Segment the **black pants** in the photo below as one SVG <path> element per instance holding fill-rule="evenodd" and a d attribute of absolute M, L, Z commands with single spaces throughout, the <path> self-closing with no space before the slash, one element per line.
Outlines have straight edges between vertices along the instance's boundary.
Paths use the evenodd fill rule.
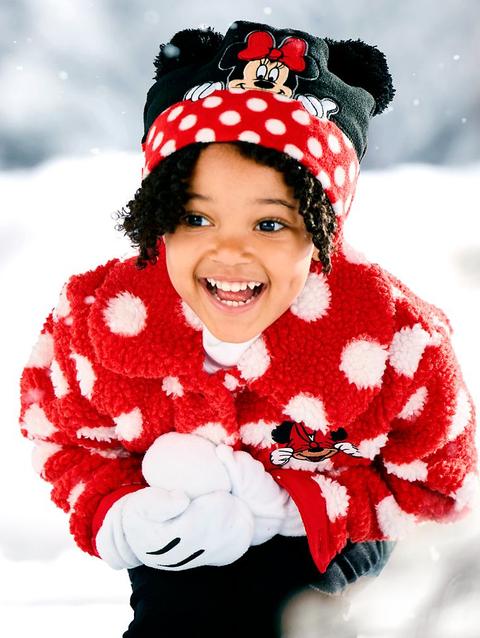
<path fill-rule="evenodd" d="M 177 572 L 159 570 L 144 566 L 128 570 L 132 589 L 130 604 L 134 611 L 134 618 L 122 638 L 194 638 L 206 636 L 210 638 L 276 638 L 280 636 L 280 616 L 285 605 L 292 596 L 310 586 L 328 593 L 336 593 L 364 575 L 378 575 L 387 562 L 395 543 L 383 541 L 347 544 L 343 551 L 334 558 L 324 574 L 320 574 L 311 558 L 305 537 L 290 537 L 276 536 L 264 544 L 252 547 L 237 562 L 221 567 L 204 566 Z"/>

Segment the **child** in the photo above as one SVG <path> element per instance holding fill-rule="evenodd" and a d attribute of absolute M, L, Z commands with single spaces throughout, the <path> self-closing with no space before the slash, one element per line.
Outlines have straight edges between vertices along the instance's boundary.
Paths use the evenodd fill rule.
<path fill-rule="evenodd" d="M 35 442 L 34 465 L 39 474 L 53 485 L 52 500 L 70 515 L 70 530 L 80 548 L 116 569 L 128 569 L 135 617 L 124 636 L 278 636 L 282 606 L 293 593 L 309 587 L 330 595 L 344 591 L 354 580 L 381 572 L 398 538 L 422 520 L 454 521 L 468 513 L 478 482 L 474 440 L 475 410 L 450 343 L 451 326 L 443 311 L 418 297 L 391 274 L 366 260 L 344 242 L 342 228 L 352 202 L 361 159 L 366 151 L 368 120 L 385 109 L 395 93 L 383 53 L 359 40 L 337 42 L 297 31 L 237 20 L 224 36 L 209 29 L 181 31 L 159 49 L 155 81 L 146 100 L 143 181 L 118 225 L 139 249 L 138 258 L 111 261 L 89 272 L 69 278 L 22 375 L 21 432 Z"/>

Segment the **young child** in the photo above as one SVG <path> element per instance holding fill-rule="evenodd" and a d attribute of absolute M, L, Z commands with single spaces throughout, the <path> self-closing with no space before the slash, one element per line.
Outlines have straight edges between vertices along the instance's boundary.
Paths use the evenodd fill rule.
<path fill-rule="evenodd" d="M 119 227 L 139 250 L 137 258 L 114 259 L 92 271 L 70 277 L 47 321 L 22 376 L 21 433 L 35 442 L 34 467 L 53 487 L 52 500 L 70 516 L 70 529 L 79 548 L 117 569 L 129 570 L 135 616 L 125 636 L 279 636 L 281 608 L 290 595 L 308 587 L 327 594 L 340 593 L 359 577 L 379 575 L 399 537 L 424 520 L 453 521 L 467 514 L 478 484 L 474 439 L 475 410 L 450 343 L 451 325 L 442 310 L 416 296 L 399 280 L 355 251 L 343 240 L 343 224 L 351 206 L 362 157 L 366 150 L 369 119 L 385 110 L 395 93 L 383 53 L 359 40 L 337 42 L 294 30 L 237 20 L 223 36 L 210 29 L 181 31 L 159 49 L 154 83 L 146 99 L 142 145 L 145 157 L 141 186 L 121 214 Z"/>

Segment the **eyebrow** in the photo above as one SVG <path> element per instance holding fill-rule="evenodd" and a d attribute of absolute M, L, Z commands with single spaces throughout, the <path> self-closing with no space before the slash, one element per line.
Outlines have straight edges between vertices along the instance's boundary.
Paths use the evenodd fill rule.
<path fill-rule="evenodd" d="M 285 200 L 280 198 L 258 198 L 250 201 L 256 204 L 269 204 L 280 205 L 291 210 L 296 210 L 296 207 Z M 207 201 L 211 202 L 213 198 L 192 192 L 188 194 L 190 199 L 199 199 L 203 201 Z"/>

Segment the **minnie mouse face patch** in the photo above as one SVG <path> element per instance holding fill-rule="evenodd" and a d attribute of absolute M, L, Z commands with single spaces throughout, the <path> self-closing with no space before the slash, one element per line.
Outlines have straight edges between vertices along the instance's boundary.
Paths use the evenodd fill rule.
<path fill-rule="evenodd" d="M 345 440 L 348 436 L 345 428 L 339 428 L 326 436 L 317 431 L 309 431 L 303 424 L 290 421 L 284 421 L 272 431 L 272 437 L 275 442 L 287 445 L 271 452 L 270 460 L 273 465 L 282 466 L 294 459 L 316 463 L 326 460 L 340 452 L 353 457 L 362 457 L 358 449 L 351 443 Z"/>
<path fill-rule="evenodd" d="M 309 112 L 319 118 L 328 118 L 339 111 L 339 105 L 330 98 L 319 98 L 314 95 L 297 93 L 299 80 L 316 80 L 320 74 L 320 69 L 316 60 L 308 54 L 308 43 L 304 38 L 291 36 L 285 37 L 277 47 L 274 35 L 267 30 L 250 31 L 243 41 L 233 43 L 226 48 L 218 64 L 218 69 L 229 72 L 224 81 L 207 81 L 192 87 L 184 94 L 184 99 L 195 101 L 206 97 L 217 90 L 257 90 L 268 91 L 283 97 L 300 101 Z"/>

